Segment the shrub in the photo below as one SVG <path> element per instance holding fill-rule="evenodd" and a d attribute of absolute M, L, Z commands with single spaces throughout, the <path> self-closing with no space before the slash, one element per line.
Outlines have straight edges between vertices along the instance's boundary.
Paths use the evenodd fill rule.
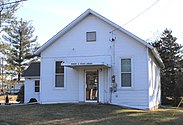
<path fill-rule="evenodd" d="M 24 103 L 24 85 L 22 85 L 19 92 L 18 93 L 17 100 L 15 100 L 21 102 L 19 103 Z"/>

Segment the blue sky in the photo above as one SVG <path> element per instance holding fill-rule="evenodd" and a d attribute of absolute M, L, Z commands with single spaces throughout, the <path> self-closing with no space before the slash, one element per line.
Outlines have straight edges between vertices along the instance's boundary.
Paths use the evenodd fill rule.
<path fill-rule="evenodd" d="M 127 22 L 133 18 L 148 7 L 158 0 L 29 0 L 24 2 L 16 14 L 19 18 L 22 18 L 26 20 L 32 20 L 32 24 L 35 28 L 35 33 L 33 34 L 38 36 L 38 41 L 41 45 L 51 38 L 54 35 L 72 21 L 89 8 L 90 8 L 100 14 L 121 26 L 122 26 Z M 142 15 L 127 25 L 124 26 L 125 29 L 145 40 L 151 40 L 155 39 L 157 35 L 163 33 L 161 32 L 166 28 L 173 30 L 173 35 L 178 38 L 177 41 L 183 45 L 183 18 L 181 13 L 183 12 L 183 0 L 159 0 L 154 6 Z"/>

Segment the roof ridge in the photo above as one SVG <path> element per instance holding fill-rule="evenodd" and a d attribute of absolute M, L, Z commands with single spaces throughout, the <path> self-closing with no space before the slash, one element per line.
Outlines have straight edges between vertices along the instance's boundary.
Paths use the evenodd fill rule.
<path fill-rule="evenodd" d="M 34 54 L 36 55 L 40 55 L 40 53 L 46 49 L 46 48 L 52 44 L 58 39 L 70 30 L 82 20 L 86 18 L 89 14 L 92 14 L 98 18 L 112 26 L 118 30 L 124 33 L 134 39 L 140 43 L 144 45 L 150 49 L 152 50 L 150 51 L 154 51 L 154 47 L 142 39 L 132 33 L 128 31 L 122 27 L 115 23 L 103 16 L 89 8 L 88 9 L 74 20 L 61 30 L 55 35 L 40 47 Z M 157 59 L 158 61 L 159 59 L 155 52 L 154 54 L 156 55 L 154 55 Z"/>

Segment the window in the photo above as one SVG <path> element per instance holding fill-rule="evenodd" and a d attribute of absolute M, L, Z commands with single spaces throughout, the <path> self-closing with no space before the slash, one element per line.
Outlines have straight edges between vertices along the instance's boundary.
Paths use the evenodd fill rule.
<path fill-rule="evenodd" d="M 127 58 L 129 59 L 121 59 L 121 87 L 131 87 L 131 78 L 132 77 L 131 73 L 132 75 L 131 70 L 131 59 Z"/>
<path fill-rule="evenodd" d="M 96 40 L 96 32 L 87 32 L 86 34 L 86 38 L 87 42 L 97 41 Z"/>
<path fill-rule="evenodd" d="M 56 64 L 55 69 L 56 67 L 55 72 L 55 87 L 64 87 L 64 66 L 61 66 L 61 61 L 56 61 Z"/>
<path fill-rule="evenodd" d="M 39 80 L 35 80 L 35 92 L 40 92 L 40 81 Z"/>

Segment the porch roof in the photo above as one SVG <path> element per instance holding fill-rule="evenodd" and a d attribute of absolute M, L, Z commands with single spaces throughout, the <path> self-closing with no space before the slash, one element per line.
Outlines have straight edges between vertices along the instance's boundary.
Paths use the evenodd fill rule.
<path fill-rule="evenodd" d="M 109 68 L 112 66 L 106 63 L 62 63 L 64 64 L 60 64 L 63 66 L 73 68 L 80 68 L 93 67 L 100 67 L 98 68 L 103 67 Z"/>

